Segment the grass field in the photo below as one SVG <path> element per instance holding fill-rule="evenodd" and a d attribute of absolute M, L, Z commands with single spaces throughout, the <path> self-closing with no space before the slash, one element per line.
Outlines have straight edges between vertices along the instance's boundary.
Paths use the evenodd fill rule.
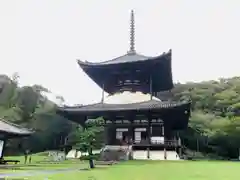
<path fill-rule="evenodd" d="M 240 162 L 214 161 L 180 161 L 176 162 L 166 161 L 130 161 L 124 162 L 112 166 L 106 167 L 98 167 L 93 170 L 75 170 L 66 172 L 62 172 L 54 174 L 46 174 L 29 177 L 23 179 L 36 180 L 41 180 L 45 179 L 54 180 L 96 180 L 216 180 L 236 180 L 240 178 Z M 24 166 L 22 170 L 15 170 L 14 172 L 34 170 L 41 169 L 51 169 L 74 168 L 78 168 L 87 167 L 88 164 L 78 161 L 67 161 L 60 164 L 43 164 L 33 167 Z M 10 172 L 10 170 L 0 170 L 0 174 L 3 173 Z M 42 157 L 35 157 L 36 159 L 40 159 Z M 16 177 L 16 180 L 22 177 Z"/>
<path fill-rule="evenodd" d="M 16 165 L 11 165 L 15 167 L 11 168 L 1 168 L 1 165 L 0 168 L 0 174 L 2 173 L 6 173 L 21 172 L 33 170 L 52 170 L 57 169 L 76 168 L 86 168 L 88 167 L 88 163 L 78 160 L 79 159 L 73 160 L 68 160 L 58 163 L 50 163 L 45 161 L 48 159 L 46 156 L 37 154 L 32 156 L 32 160 L 31 164 L 24 164 L 24 157 L 22 156 L 5 157 L 5 159 L 18 160 L 20 161 L 20 164 Z M 43 163 L 38 163 L 41 162 Z"/>

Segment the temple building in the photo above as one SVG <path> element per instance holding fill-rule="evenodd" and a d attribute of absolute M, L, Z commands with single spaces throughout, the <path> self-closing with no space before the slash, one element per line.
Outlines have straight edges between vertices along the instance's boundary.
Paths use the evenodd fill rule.
<path fill-rule="evenodd" d="M 0 119 L 0 164 L 4 163 L 4 164 L 8 162 L 15 162 L 15 160 L 3 160 L 4 153 L 6 146 L 7 140 L 14 138 L 21 138 L 29 136 L 34 132 L 30 130 L 22 127 L 13 123 L 11 123 L 1 118 Z"/>
<path fill-rule="evenodd" d="M 155 57 L 145 56 L 136 52 L 135 47 L 135 33 L 134 12 L 131 10 L 130 37 L 130 50 L 125 54 L 116 58 L 102 62 L 96 63 L 78 60 L 78 64 L 87 75 L 98 85 L 103 89 L 102 98 L 99 103 L 87 105 L 71 107 L 59 107 L 57 113 L 65 117 L 82 125 L 89 119 L 94 119 L 100 117 L 104 118 L 105 136 L 105 146 L 102 150 L 103 154 L 103 159 L 107 160 L 118 159 L 146 159 L 169 160 L 176 160 L 180 159 L 181 153 L 181 139 L 177 135 L 177 131 L 187 128 L 190 115 L 190 102 L 175 102 L 170 99 L 161 99 L 159 95 L 162 92 L 170 92 L 173 87 L 172 72 L 172 50 Z M 122 151 L 119 155 L 112 153 L 114 151 Z M 105 98 L 104 92 L 109 93 Z"/>

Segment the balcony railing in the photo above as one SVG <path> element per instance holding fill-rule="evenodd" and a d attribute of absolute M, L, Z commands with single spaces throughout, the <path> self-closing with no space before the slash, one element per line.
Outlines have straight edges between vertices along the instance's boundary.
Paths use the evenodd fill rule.
<path fill-rule="evenodd" d="M 160 145 L 175 146 L 179 146 L 182 144 L 177 140 L 164 140 L 166 141 L 158 140 L 152 140 L 150 143 L 150 144 L 155 145 Z M 134 143 L 136 145 L 147 145 L 149 144 L 148 141 L 144 140 L 140 141 L 135 140 Z"/>

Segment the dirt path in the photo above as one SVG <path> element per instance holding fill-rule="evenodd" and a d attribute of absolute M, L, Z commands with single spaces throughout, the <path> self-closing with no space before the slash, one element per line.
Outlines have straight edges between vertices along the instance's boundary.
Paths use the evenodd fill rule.
<path fill-rule="evenodd" d="M 30 170 L 22 172 L 8 173 L 1 173 L 0 171 L 0 178 L 13 177 L 26 177 L 38 175 L 49 174 L 54 174 L 63 172 L 76 171 L 83 170 L 87 170 L 84 168 L 64 168 L 66 169 L 62 169 L 46 170 Z"/>

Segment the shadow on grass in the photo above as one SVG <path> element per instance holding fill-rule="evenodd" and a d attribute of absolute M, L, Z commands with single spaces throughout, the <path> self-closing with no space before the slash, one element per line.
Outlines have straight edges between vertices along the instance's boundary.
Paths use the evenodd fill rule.
<path fill-rule="evenodd" d="M 2 170 L 11 171 L 11 170 L 16 172 L 17 171 L 21 172 L 22 171 L 62 171 L 72 169 L 86 170 L 90 170 L 90 169 L 87 164 L 79 164 L 79 167 L 78 164 L 73 164 L 73 166 L 66 166 L 66 164 L 47 164 L 49 165 L 43 164 L 32 164 L 30 165 L 0 165 L 0 170 Z M 112 165 L 96 165 L 94 169 L 105 169 L 111 166 Z"/>
<path fill-rule="evenodd" d="M 52 169 L 50 170 L 57 169 L 63 169 L 70 168 L 63 165 L 65 164 L 47 164 L 49 165 L 45 164 L 29 164 L 27 165 L 0 165 L 0 171 L 1 169 L 4 170 L 45 170 Z"/>

